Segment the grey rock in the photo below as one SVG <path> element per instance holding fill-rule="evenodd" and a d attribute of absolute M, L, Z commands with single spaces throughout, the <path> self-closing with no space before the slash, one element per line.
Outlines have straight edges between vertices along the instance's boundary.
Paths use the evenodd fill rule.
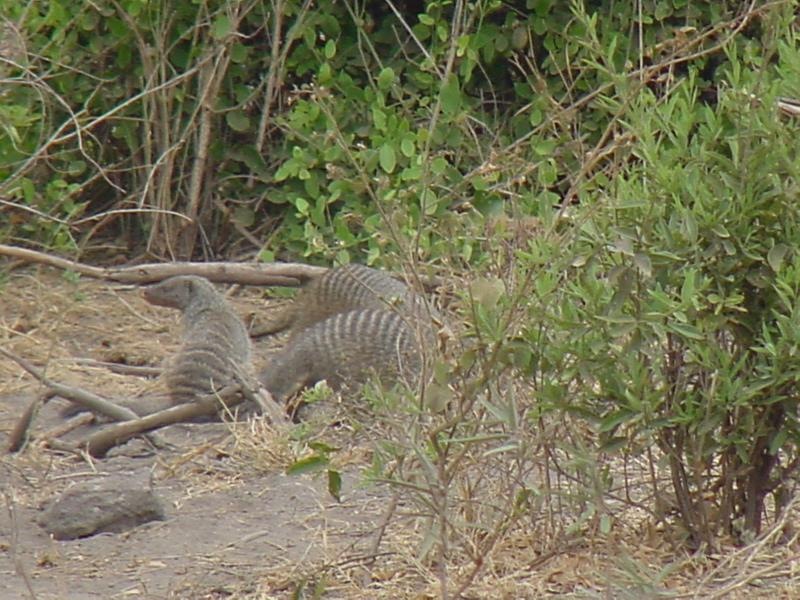
<path fill-rule="evenodd" d="M 70 540 L 90 536 L 104 532 L 120 533 L 154 520 L 162 520 L 166 518 L 162 504 L 154 492 L 139 482 L 124 480 L 120 478 L 111 478 L 74 487 L 65 492 L 47 507 L 39 519 L 40 526 L 57 540 Z"/>

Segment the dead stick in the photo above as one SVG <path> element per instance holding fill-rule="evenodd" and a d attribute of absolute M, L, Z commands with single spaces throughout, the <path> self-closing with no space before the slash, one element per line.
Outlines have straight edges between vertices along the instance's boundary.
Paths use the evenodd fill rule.
<path fill-rule="evenodd" d="M 79 443 L 79 447 L 86 447 L 91 456 L 101 458 L 113 447 L 122 443 L 137 435 L 169 425 L 204 416 L 211 416 L 216 414 L 223 405 L 229 409 L 245 401 L 240 385 L 232 385 L 224 388 L 216 395 L 206 395 L 197 400 L 168 408 L 130 421 L 126 421 L 110 425 L 95 433 Z"/>
<path fill-rule="evenodd" d="M 269 264 L 222 262 L 201 262 L 152 263 L 120 268 L 101 268 L 28 249 L 0 244 L 0 254 L 31 262 L 40 263 L 67 270 L 71 270 L 91 278 L 127 283 L 137 283 L 141 284 L 156 282 L 175 275 L 199 275 L 215 282 L 237 283 L 251 285 L 268 285 L 295 286 L 325 272 L 327 268 L 295 263 L 273 263 Z"/>
<path fill-rule="evenodd" d="M 49 448 L 63 452 L 73 454 L 79 458 L 87 460 L 85 453 L 81 451 L 78 447 L 72 444 L 54 438 L 45 440 L 44 441 L 45 445 Z"/>
<path fill-rule="evenodd" d="M 29 262 L 40 263 L 67 270 L 71 270 L 92 278 L 122 283 L 141 284 L 154 283 L 175 275 L 195 275 L 204 277 L 213 282 L 260 286 L 280 286 L 295 287 L 326 272 L 327 268 L 299 263 L 276 263 L 198 262 L 150 263 L 128 267 L 110 268 L 101 268 L 28 249 L 0 244 L 0 254 Z M 419 277 L 425 288 L 430 289 L 440 287 L 443 283 L 438 277 Z"/>
<path fill-rule="evenodd" d="M 37 395 L 35 399 L 30 402 L 28 406 L 18 420 L 9 437 L 8 448 L 8 453 L 14 453 L 20 450 L 29 439 L 29 431 L 35 416 L 40 408 L 44 403 L 56 394 L 51 390 L 46 390 Z"/>
<path fill-rule="evenodd" d="M 91 392 L 49 380 L 40 370 L 27 360 L 0 347 L 0 353 L 15 362 L 55 394 L 88 409 L 117 421 L 137 419 L 138 415 L 131 410 L 113 403 Z"/>
<path fill-rule="evenodd" d="M 274 425 L 285 426 L 290 422 L 269 393 L 262 389 L 254 391 L 248 385 L 234 384 L 225 387 L 216 394 L 205 395 L 194 401 L 165 409 L 134 420 L 113 424 L 90 436 L 80 443 L 79 447 L 86 447 L 91 456 L 101 458 L 112 448 L 140 434 L 169 425 L 190 420 L 199 417 L 216 415 L 222 408 L 227 411 L 248 399 L 261 406 Z M 253 396 L 261 396 L 258 402 Z"/>
<path fill-rule="evenodd" d="M 288 425 L 289 421 L 284 407 L 280 406 L 274 399 L 271 393 L 249 374 L 241 372 L 236 372 L 234 376 L 241 389 L 242 393 L 246 399 L 258 406 L 261 410 L 270 420 L 275 426 Z"/>
<path fill-rule="evenodd" d="M 54 438 L 58 438 L 84 425 L 91 424 L 95 419 L 95 415 L 90 412 L 82 412 L 63 423 L 40 434 L 39 438 L 48 443 Z"/>
<path fill-rule="evenodd" d="M 130 375 L 142 377 L 158 377 L 162 372 L 161 367 L 155 367 L 128 365 L 119 363 L 100 361 L 89 358 L 76 358 L 73 363 L 77 364 L 100 368 L 104 368 L 114 373 L 125 375 Z"/>

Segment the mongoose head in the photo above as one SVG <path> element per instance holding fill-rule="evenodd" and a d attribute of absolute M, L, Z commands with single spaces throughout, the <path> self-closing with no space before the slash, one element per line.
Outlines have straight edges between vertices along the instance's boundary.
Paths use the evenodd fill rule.
<path fill-rule="evenodd" d="M 207 279 L 196 276 L 174 276 L 143 289 L 143 297 L 151 304 L 173 308 L 183 311 L 194 309 L 216 303 L 220 301 L 220 295 L 214 287 Z"/>

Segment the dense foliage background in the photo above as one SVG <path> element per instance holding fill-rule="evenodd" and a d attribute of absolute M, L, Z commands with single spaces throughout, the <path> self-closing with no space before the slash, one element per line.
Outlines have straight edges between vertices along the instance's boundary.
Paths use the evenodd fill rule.
<path fill-rule="evenodd" d="M 525 477 L 525 461 L 542 457 L 581 486 L 570 496 L 580 508 L 572 532 L 591 526 L 608 532 L 614 515 L 603 495 L 619 486 L 606 461 L 644 455 L 654 473 L 642 500 L 657 521 L 669 518 L 663 504 L 673 504 L 690 546 L 714 546 L 722 534 L 744 541 L 778 519 L 796 487 L 800 339 L 800 234 L 797 121 L 778 110 L 779 97 L 800 97 L 800 57 L 796 2 L 652 0 L 342 2 L 286 0 L 180 2 L 55 0 L 25 4 L 5 0 L 0 6 L 6 19 L 0 59 L 0 239 L 105 260 L 115 253 L 183 259 L 244 256 L 366 263 L 392 267 L 415 263 L 472 282 L 459 305 L 465 325 L 457 358 L 437 368 L 438 390 L 449 389 L 438 424 L 417 423 L 426 435 L 402 438 L 441 469 L 425 470 L 426 508 L 443 524 L 436 539 L 442 548 L 463 547 L 476 561 L 513 522 L 539 513 L 543 490 Z M 455 481 L 481 458 L 518 461 L 485 468 L 504 478 L 506 504 L 478 510 L 481 529 L 452 516 L 465 508 Z M 524 394 L 502 380 L 509 372 L 525 384 Z M 400 442 L 384 458 L 408 452 Z"/>

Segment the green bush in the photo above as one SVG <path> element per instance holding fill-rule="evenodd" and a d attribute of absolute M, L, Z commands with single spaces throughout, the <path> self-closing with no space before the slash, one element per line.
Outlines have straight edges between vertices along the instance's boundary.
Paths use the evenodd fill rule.
<path fill-rule="evenodd" d="M 455 544 L 477 564 L 512 525 L 536 522 L 545 492 L 527 480 L 540 452 L 580 482 L 578 529 L 597 516 L 604 532 L 611 524 L 602 497 L 614 482 L 605 460 L 645 449 L 654 471 L 665 456 L 684 526 L 694 544 L 713 544 L 718 533 L 757 533 L 769 501 L 780 510 L 797 457 L 796 343 L 798 285 L 795 123 L 778 118 L 774 105 L 778 94 L 798 96 L 798 57 L 791 3 L 765 3 L 745 13 L 743 2 L 478 1 L 407 2 L 394 11 L 387 3 L 217 1 L 170 5 L 131 0 L 111 5 L 52 0 L 38 4 L 0 3 L 20 34 L 21 44 L 0 46 L 0 235 L 13 241 L 78 253 L 117 239 L 161 257 L 204 258 L 233 252 L 312 261 L 429 262 L 457 277 L 469 269 L 480 272 L 461 295 L 464 344 L 450 364 L 438 363 L 428 402 L 407 406 L 376 453 L 376 472 L 415 492 L 421 513 L 437 522 L 426 549 L 437 547 L 442 566 Z M 319 446 L 314 460 L 326 466 L 331 448 Z M 380 469 L 395 459 L 402 463 L 392 475 Z M 663 495 L 663 483 L 654 478 L 652 496 Z M 475 506 L 476 496 L 497 500 Z M 567 496 L 550 495 L 551 507 Z"/>
<path fill-rule="evenodd" d="M 643 88 L 620 116 L 620 133 L 632 139 L 626 163 L 605 189 L 585 195 L 572 216 L 577 229 L 568 251 L 571 266 L 562 273 L 564 285 L 539 291 L 526 338 L 537 350 L 537 378 L 547 382 L 540 391 L 544 405 L 573 412 L 593 424 L 607 452 L 656 444 L 666 458 L 682 522 L 693 543 L 713 545 L 721 533 L 747 537 L 759 531 L 770 506 L 778 515 L 787 499 L 798 460 L 798 333 L 800 277 L 800 216 L 796 200 L 798 164 L 797 124 L 778 115 L 775 99 L 797 80 L 800 56 L 786 22 L 777 19 L 763 32 L 764 55 L 730 45 L 718 84 L 717 102 L 710 106 L 700 98 L 698 80 L 691 72 L 664 96 Z M 543 323 L 550 335 L 542 340 Z"/>
<path fill-rule="evenodd" d="M 262 255 L 347 261 L 365 252 L 370 263 L 401 249 L 406 257 L 438 260 L 451 255 L 453 240 L 466 263 L 480 257 L 466 215 L 533 214 L 566 196 L 573 201 L 586 151 L 603 142 L 618 109 L 596 96 L 625 97 L 630 68 L 645 69 L 639 79 L 657 76 L 646 68 L 668 56 L 714 47 L 715 37 L 698 35 L 701 27 L 730 19 L 739 3 L 723 2 L 704 5 L 663 0 L 644 7 L 641 24 L 634 5 L 548 1 L 455 3 L 436 1 L 400 4 L 398 14 L 387 5 L 362 5 L 325 0 L 312 6 L 299 1 L 246 3 L 230 0 L 167 7 L 139 1 L 86 6 L 60 0 L 41 5 L 8 4 L 2 10 L 19 31 L 26 53 L 0 51 L 7 80 L 0 119 L 0 192 L 38 223 L 25 228 L 8 228 L 5 235 L 66 249 L 91 247 L 93 238 L 124 238 L 134 249 L 144 243 L 151 252 L 185 258 L 218 254 L 237 245 L 262 241 Z M 714 54 L 697 53 L 688 68 L 713 76 Z M 447 233 L 444 241 L 425 226 L 434 222 Z"/>

